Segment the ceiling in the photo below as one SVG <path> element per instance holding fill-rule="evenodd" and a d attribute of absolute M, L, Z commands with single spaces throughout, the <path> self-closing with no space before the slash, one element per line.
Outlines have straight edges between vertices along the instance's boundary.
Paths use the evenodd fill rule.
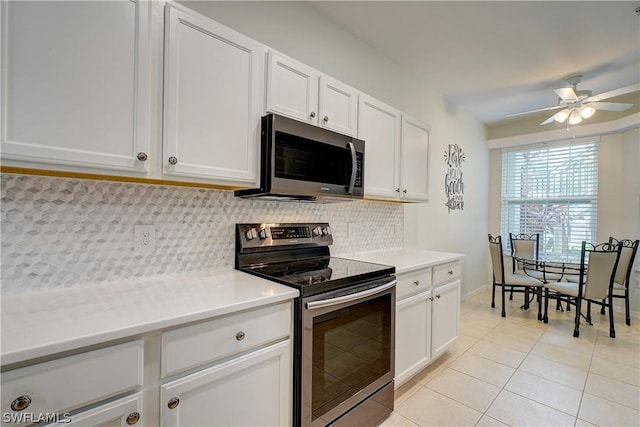
<path fill-rule="evenodd" d="M 547 118 L 555 111 L 508 119 L 509 114 L 557 105 L 558 98 L 552 89 L 569 86 L 565 78 L 577 74 L 584 75 L 578 89 L 590 89 L 594 95 L 640 82 L 640 18 L 633 10 L 640 6 L 640 1 L 354 1 L 312 1 L 308 4 L 412 73 L 429 87 L 443 95 L 447 102 L 467 111 L 489 126 L 499 126 L 518 120 Z M 623 97 L 634 103 L 637 112 L 640 91 Z M 606 101 L 619 101 L 613 98 Z"/>

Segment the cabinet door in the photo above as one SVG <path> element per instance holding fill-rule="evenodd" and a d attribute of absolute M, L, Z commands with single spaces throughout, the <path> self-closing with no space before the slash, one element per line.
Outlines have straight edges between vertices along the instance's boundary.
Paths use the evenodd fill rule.
<path fill-rule="evenodd" d="M 161 425 L 166 426 L 276 426 L 291 425 L 291 392 L 292 374 L 291 349 L 290 340 L 242 356 L 171 382 L 161 386 Z"/>
<path fill-rule="evenodd" d="M 401 116 L 399 111 L 371 97 L 361 94 L 359 98 L 358 138 L 365 140 L 365 167 L 364 171 L 365 197 L 396 200 L 400 191 L 398 183 L 399 179 L 398 172 Z"/>
<path fill-rule="evenodd" d="M 113 427 L 118 426 L 124 427 L 131 426 L 143 426 L 142 409 L 142 393 L 140 392 L 131 396 L 103 404 L 89 410 L 68 416 L 68 421 L 63 425 L 74 426 L 79 426 Z M 49 426 L 60 425 L 58 422 L 54 422 Z"/>
<path fill-rule="evenodd" d="M 138 161 L 138 155 L 144 160 L 149 152 L 149 27 L 148 23 L 149 3 L 144 1 L 90 2 L 17 2 L 2 2 L 0 7 L 3 31 L 1 112 L 2 122 L 1 150 L 4 163 L 37 167 L 45 164 L 64 169 L 77 167 L 104 170 L 120 170 L 145 174 L 149 161 Z"/>
<path fill-rule="evenodd" d="M 448 284 L 438 287 L 433 290 L 432 325 L 432 340 L 431 344 L 432 350 L 432 357 L 436 357 L 448 349 L 455 341 L 459 334 L 460 288 L 461 284 L 460 280 L 456 280 Z"/>
<path fill-rule="evenodd" d="M 165 72 L 163 173 L 167 175 L 207 180 L 222 184 L 255 185 L 257 177 L 257 155 L 259 140 L 265 50 L 263 45 L 205 17 L 172 5 L 167 5 L 165 11 Z"/>
<path fill-rule="evenodd" d="M 395 387 L 397 388 L 418 372 L 429 362 L 431 354 L 430 338 L 431 322 L 431 290 L 400 301 L 396 304 L 395 371 Z"/>
<path fill-rule="evenodd" d="M 319 72 L 301 63 L 272 51 L 268 53 L 267 96 L 267 110 L 312 124 L 318 125 L 318 86 Z"/>
<path fill-rule="evenodd" d="M 319 103 L 319 122 L 320 126 L 334 131 L 353 136 L 357 135 L 357 130 L 358 92 L 353 88 L 327 76 L 320 76 Z"/>
<path fill-rule="evenodd" d="M 429 127 L 418 122 L 408 117 L 403 116 L 402 124 L 401 165 L 401 198 L 413 201 L 428 201 L 428 178 L 429 170 L 428 166 L 429 156 L 429 136 L 430 132 Z"/>

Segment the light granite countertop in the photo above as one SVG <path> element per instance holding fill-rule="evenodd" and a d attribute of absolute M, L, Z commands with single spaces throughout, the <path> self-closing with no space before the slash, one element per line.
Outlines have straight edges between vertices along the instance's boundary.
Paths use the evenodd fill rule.
<path fill-rule="evenodd" d="M 81 287 L 3 296 L 1 304 L 1 346 L 0 361 L 3 366 L 113 340 L 124 338 L 256 307 L 288 300 L 300 295 L 296 289 L 234 270 L 223 270 L 205 273 L 164 276 L 155 278 L 90 285 Z"/>

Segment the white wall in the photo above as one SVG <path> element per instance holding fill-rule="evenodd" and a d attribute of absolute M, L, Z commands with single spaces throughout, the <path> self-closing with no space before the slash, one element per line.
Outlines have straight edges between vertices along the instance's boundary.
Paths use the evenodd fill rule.
<path fill-rule="evenodd" d="M 610 235 L 617 238 L 640 239 L 640 167 L 640 130 L 637 128 L 623 133 L 602 135 L 599 147 L 598 180 L 598 203 L 597 242 L 607 241 Z M 491 177 L 489 195 L 489 230 L 494 233 L 500 233 L 501 149 L 491 150 L 490 159 Z M 631 304 L 631 309 L 636 316 L 640 316 L 640 275 L 638 270 L 640 265 L 640 259 L 635 259 L 636 270 L 632 275 Z"/>
<path fill-rule="evenodd" d="M 483 125 L 463 112 L 454 110 L 434 91 L 417 83 L 417 79 L 371 47 L 331 22 L 305 2 L 181 2 L 193 9 L 344 82 L 407 113 L 432 126 L 430 154 L 430 201 L 425 204 L 405 205 L 405 242 L 409 245 L 431 249 L 466 253 L 465 276 L 463 280 L 463 295 L 488 284 L 486 235 L 488 188 L 488 151 L 485 147 L 485 129 Z M 462 167 L 464 187 L 464 210 L 449 211 L 445 205 L 444 180 L 446 169 L 443 153 L 449 144 L 459 144 L 466 154 L 466 160 Z"/>

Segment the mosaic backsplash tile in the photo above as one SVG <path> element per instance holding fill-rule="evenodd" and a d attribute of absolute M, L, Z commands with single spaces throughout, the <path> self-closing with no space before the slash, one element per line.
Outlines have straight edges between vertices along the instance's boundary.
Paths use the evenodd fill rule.
<path fill-rule="evenodd" d="M 248 222 L 302 222 L 307 221 L 330 222 L 335 240 L 330 252 L 334 255 L 399 248 L 403 243 L 403 208 L 401 204 L 365 201 L 325 204 L 244 200 L 234 198 L 232 192 L 206 189 L 17 175 L 1 175 L 1 277 L 3 294 L 14 294 L 61 287 L 83 286 L 129 278 L 134 279 L 181 272 L 198 272 L 221 268 L 232 268 L 234 263 L 234 224 Z M 134 255 L 133 247 L 134 227 L 138 224 L 156 225 L 156 247 L 152 254 Z M 349 223 L 358 223 L 350 229 L 357 232 L 349 236 Z"/>

